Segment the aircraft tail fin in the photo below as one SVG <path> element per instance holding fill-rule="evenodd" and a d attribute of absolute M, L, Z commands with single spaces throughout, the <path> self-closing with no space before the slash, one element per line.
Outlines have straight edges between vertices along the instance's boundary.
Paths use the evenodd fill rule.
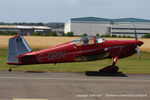
<path fill-rule="evenodd" d="M 13 37 L 9 39 L 8 53 L 8 57 L 7 64 L 18 64 L 19 63 L 18 58 L 17 56 L 23 54 L 31 52 L 32 50 L 26 41 L 23 37 L 24 36 L 19 35 L 14 37 Z"/>

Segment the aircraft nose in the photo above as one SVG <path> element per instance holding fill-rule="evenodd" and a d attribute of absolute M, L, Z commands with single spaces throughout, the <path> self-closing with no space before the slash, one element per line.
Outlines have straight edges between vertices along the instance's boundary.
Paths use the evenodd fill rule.
<path fill-rule="evenodd" d="M 136 45 L 140 46 L 144 43 L 141 41 L 137 40 L 136 43 Z"/>

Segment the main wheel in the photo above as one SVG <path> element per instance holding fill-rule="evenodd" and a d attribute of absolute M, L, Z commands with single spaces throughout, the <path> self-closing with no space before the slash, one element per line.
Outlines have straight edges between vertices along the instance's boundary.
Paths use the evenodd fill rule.
<path fill-rule="evenodd" d="M 116 73 L 119 69 L 119 67 L 115 66 L 111 66 L 113 65 L 109 66 L 108 66 L 104 68 L 99 70 L 100 72 L 109 73 Z"/>

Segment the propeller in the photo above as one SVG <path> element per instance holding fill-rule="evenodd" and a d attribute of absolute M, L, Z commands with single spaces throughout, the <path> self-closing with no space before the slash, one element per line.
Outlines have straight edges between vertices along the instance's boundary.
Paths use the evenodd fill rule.
<path fill-rule="evenodd" d="M 139 46 L 137 44 L 137 51 L 139 56 L 139 60 L 141 60 L 141 55 Z M 135 40 L 138 40 L 138 35 L 137 37 L 136 28 L 135 30 Z"/>

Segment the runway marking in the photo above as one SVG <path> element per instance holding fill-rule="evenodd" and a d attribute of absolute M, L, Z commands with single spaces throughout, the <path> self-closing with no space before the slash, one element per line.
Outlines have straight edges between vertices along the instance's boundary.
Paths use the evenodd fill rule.
<path fill-rule="evenodd" d="M 13 100 L 49 100 L 47 99 L 37 99 L 25 98 L 13 98 Z"/>
<path fill-rule="evenodd" d="M 122 82 L 120 81 L 124 82 L 128 81 L 129 82 L 150 82 L 150 80 L 145 80 L 147 79 L 143 80 L 130 78 L 131 79 L 123 78 L 107 78 L 97 77 L 99 78 L 92 77 L 88 78 L 90 77 L 86 78 L 88 77 L 76 78 L 66 78 L 68 77 L 64 78 L 56 78 L 42 77 L 0 77 L 0 79 L 16 79 L 21 80 L 19 79 L 30 80 L 65 80 L 80 81 L 117 81 Z"/>

